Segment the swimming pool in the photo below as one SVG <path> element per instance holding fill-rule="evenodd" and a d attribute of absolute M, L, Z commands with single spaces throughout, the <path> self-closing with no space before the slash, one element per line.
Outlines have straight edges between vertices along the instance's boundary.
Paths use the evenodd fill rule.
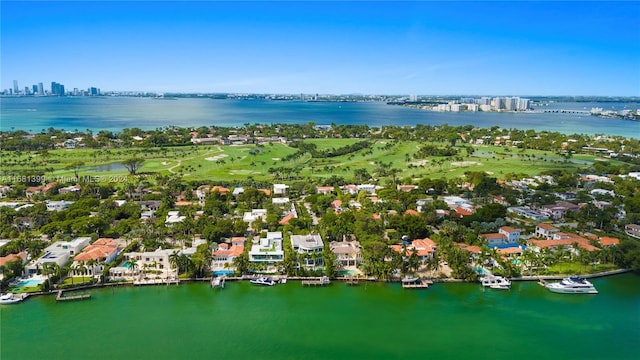
<path fill-rule="evenodd" d="M 234 274 L 234 271 L 232 270 L 216 270 L 218 271 L 213 271 L 213 275 L 230 275 Z"/>
<path fill-rule="evenodd" d="M 40 285 L 40 284 L 44 282 L 44 280 L 34 279 L 30 279 L 26 280 L 23 280 L 16 284 L 17 289 L 18 288 L 29 287 L 36 287 Z"/>
<path fill-rule="evenodd" d="M 473 270 L 479 275 L 487 275 L 489 272 L 485 269 L 481 267 L 474 267 Z"/>
<path fill-rule="evenodd" d="M 358 275 L 359 273 L 359 271 L 355 270 L 342 270 L 337 273 L 340 275 Z"/>
<path fill-rule="evenodd" d="M 126 262 L 121 266 L 128 269 L 131 265 L 132 264 L 128 261 Z"/>

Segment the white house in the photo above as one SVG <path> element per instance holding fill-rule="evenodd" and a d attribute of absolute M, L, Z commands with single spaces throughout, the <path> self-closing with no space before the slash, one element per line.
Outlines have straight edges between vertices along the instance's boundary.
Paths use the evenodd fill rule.
<path fill-rule="evenodd" d="M 45 263 L 54 263 L 61 267 L 62 267 L 68 263 L 71 257 L 76 255 L 84 248 L 89 245 L 91 238 L 87 237 L 80 237 L 70 241 L 57 241 L 45 248 L 43 256 L 33 261 L 24 268 L 29 274 L 33 274 L 37 273 L 38 269 L 43 269 Z"/>
<path fill-rule="evenodd" d="M 284 252 L 282 247 L 283 239 L 282 232 L 268 232 L 266 238 L 255 239 L 249 253 L 249 261 L 254 262 L 272 264 L 276 262 L 280 262 L 284 260 Z"/>
<path fill-rule="evenodd" d="M 74 202 L 62 200 L 60 201 L 46 201 L 46 207 L 48 211 L 59 211 L 67 209 Z"/>
<path fill-rule="evenodd" d="M 549 224 L 543 223 L 539 223 L 536 227 L 535 232 L 535 236 L 539 238 L 553 239 L 555 232 L 556 234 L 559 230 L 553 226 Z"/>
<path fill-rule="evenodd" d="M 252 211 L 250 212 L 245 212 L 243 216 L 243 221 L 246 223 L 250 224 L 257 220 L 257 219 L 261 219 L 263 221 L 267 220 L 266 219 L 267 213 L 267 209 L 252 209 Z"/>
<path fill-rule="evenodd" d="M 165 224 L 170 225 L 181 222 L 187 217 L 185 216 L 180 216 L 179 211 L 169 211 L 167 214 L 165 221 Z"/>
<path fill-rule="evenodd" d="M 274 184 L 273 187 L 273 194 L 276 195 L 286 195 L 288 191 L 289 187 L 288 185 L 284 184 Z"/>
<path fill-rule="evenodd" d="M 152 252 L 137 252 L 125 253 L 124 257 L 128 266 L 123 266 L 111 268 L 109 274 L 112 279 L 126 279 L 136 276 L 140 279 L 146 274 L 153 274 L 156 278 L 165 279 L 173 279 L 177 277 L 177 273 L 176 269 L 169 260 L 170 256 L 177 251 L 174 249 L 159 249 Z"/>
<path fill-rule="evenodd" d="M 351 241 L 331 242 L 330 247 L 331 251 L 336 255 L 338 264 L 343 268 L 352 267 L 356 267 L 362 263 L 363 259 L 361 252 L 361 246 L 359 242 L 354 240 L 355 241 Z"/>
<path fill-rule="evenodd" d="M 306 235 L 291 235 L 291 241 L 292 247 L 294 251 L 300 254 L 315 254 L 319 255 L 314 259 L 310 257 L 305 257 L 305 264 L 300 264 L 309 267 L 313 267 L 322 265 L 323 263 L 321 255 L 324 248 L 324 244 L 322 239 L 319 234 L 310 234 Z"/>

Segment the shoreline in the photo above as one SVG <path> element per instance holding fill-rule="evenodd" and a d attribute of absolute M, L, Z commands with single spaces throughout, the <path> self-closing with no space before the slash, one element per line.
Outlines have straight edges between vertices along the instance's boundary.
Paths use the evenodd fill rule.
<path fill-rule="evenodd" d="M 69 292 L 71 293 L 84 290 L 88 290 L 100 288 L 111 288 L 127 286 L 135 287 L 142 286 L 178 286 L 181 284 L 176 282 L 166 283 L 135 284 L 132 280 L 126 282 L 109 283 L 88 285 L 70 289 L 57 289 L 46 292 L 22 293 L 23 298 L 22 302 L 33 296 L 59 296 L 60 292 L 64 293 Z M 583 277 L 587 279 L 607 277 L 624 274 L 632 272 L 632 269 L 619 269 L 593 274 L 575 274 L 553 275 L 530 276 L 515 278 L 510 278 L 511 281 L 517 281 L 521 282 L 547 280 L 561 280 L 566 277 L 571 276 Z M 339 277 L 331 280 L 337 282 L 346 283 L 350 280 L 355 280 L 372 283 L 401 283 L 401 278 L 382 280 L 369 277 L 352 278 L 346 277 Z M 476 283 L 461 279 L 447 278 L 434 278 L 429 280 L 435 283 Z M 179 282 L 191 283 L 202 282 L 210 282 L 212 277 L 206 278 L 184 279 Z M 253 277 L 247 276 L 239 276 L 237 277 L 226 277 L 226 281 L 239 281 L 248 280 Z M 316 279 L 319 277 L 287 277 L 287 280 L 300 281 L 312 279 Z"/>

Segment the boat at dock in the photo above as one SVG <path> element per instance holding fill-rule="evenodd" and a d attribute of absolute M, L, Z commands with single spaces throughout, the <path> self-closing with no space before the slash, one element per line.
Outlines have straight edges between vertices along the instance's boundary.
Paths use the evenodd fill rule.
<path fill-rule="evenodd" d="M 541 280 L 541 284 L 551 291 L 556 293 L 575 294 L 597 294 L 598 292 L 594 285 L 590 282 L 584 278 L 580 277 L 566 277 L 559 282 L 547 283 Z"/>
<path fill-rule="evenodd" d="M 211 283 L 211 287 L 214 288 L 224 288 L 225 286 L 225 282 L 226 278 L 223 274 L 223 276 L 217 277 L 212 278 Z"/>
<path fill-rule="evenodd" d="M 260 285 L 271 286 L 275 285 L 275 281 L 272 279 L 268 277 L 261 277 L 254 279 L 250 280 L 251 283 L 256 285 Z"/>
<path fill-rule="evenodd" d="M 492 289 L 503 290 L 509 290 L 511 287 L 511 283 L 508 279 L 501 276 L 488 275 L 481 278 L 481 283 L 483 287 L 488 287 Z"/>
<path fill-rule="evenodd" d="M 420 278 L 415 276 L 406 276 L 400 281 L 404 284 L 408 284 L 415 283 L 420 281 Z"/>
<path fill-rule="evenodd" d="M 20 302 L 24 300 L 24 295 L 20 294 L 17 295 L 12 293 L 7 293 L 5 294 L 0 296 L 0 304 L 11 304 Z"/>

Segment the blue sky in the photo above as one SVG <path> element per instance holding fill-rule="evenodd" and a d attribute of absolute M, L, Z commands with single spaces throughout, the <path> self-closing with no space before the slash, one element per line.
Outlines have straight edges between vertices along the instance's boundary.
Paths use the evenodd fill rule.
<path fill-rule="evenodd" d="M 597 95 L 640 96 L 640 2 L 390 2 L 213 2 L 128 2 L 124 1 L 92 2 L 15 2 L 2 0 L 0 4 L 1 20 L 0 70 L 2 89 L 10 88 L 14 79 L 22 88 L 42 81 L 47 89 L 52 81 L 64 83 L 67 89 L 97 86 L 103 90 L 126 90 L 203 92 L 418 94 L 555 95 Z"/>

